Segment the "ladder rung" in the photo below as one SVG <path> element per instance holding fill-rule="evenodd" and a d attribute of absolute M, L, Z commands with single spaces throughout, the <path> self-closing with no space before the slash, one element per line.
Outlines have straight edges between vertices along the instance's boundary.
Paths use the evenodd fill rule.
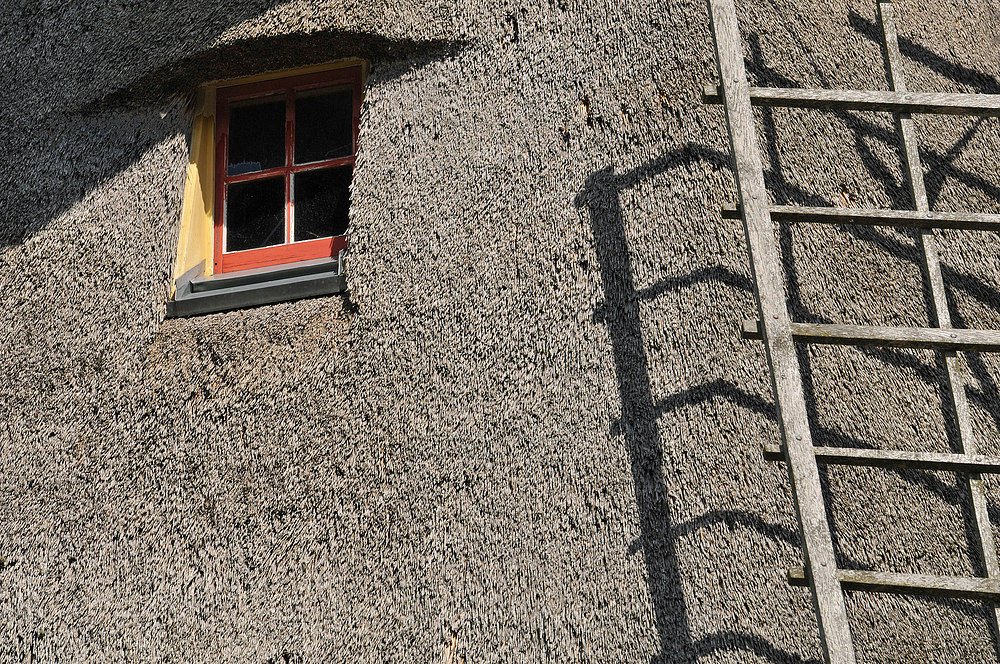
<path fill-rule="evenodd" d="M 1000 600 L 1000 579 L 943 576 L 848 570 L 837 570 L 837 575 L 844 590 L 862 591 L 866 592 L 932 596 L 946 598 L 994 601 Z M 788 570 L 788 582 L 795 586 L 808 586 L 803 568 L 793 568 Z"/>
<path fill-rule="evenodd" d="M 865 326 L 833 324 L 791 323 L 791 330 L 794 341 L 801 343 L 931 349 L 938 350 L 1000 352 L 1000 331 L 990 330 Z M 748 339 L 762 339 L 760 321 L 744 320 L 742 336 Z"/>
<path fill-rule="evenodd" d="M 955 93 L 908 92 L 750 87 L 751 104 L 755 106 L 892 112 L 927 113 L 945 115 L 967 115 L 985 117 L 1000 117 L 1000 95 Z M 707 86 L 703 93 L 703 102 L 709 104 L 722 104 L 721 90 L 716 86 Z"/>
<path fill-rule="evenodd" d="M 1000 231 L 1000 215 L 979 213 L 930 212 L 895 210 L 831 208 L 827 207 L 773 206 L 769 209 L 771 217 L 775 222 L 832 224 L 948 229 L 991 231 Z M 722 217 L 728 219 L 742 219 L 742 211 L 737 208 L 723 208 Z"/>
<path fill-rule="evenodd" d="M 828 464 L 889 468 L 901 468 L 922 470 L 976 473 L 1000 473 L 1000 457 L 978 455 L 880 450 L 837 447 L 814 447 L 817 463 Z M 769 460 L 784 461 L 784 448 L 776 444 L 766 444 L 763 455 Z"/>

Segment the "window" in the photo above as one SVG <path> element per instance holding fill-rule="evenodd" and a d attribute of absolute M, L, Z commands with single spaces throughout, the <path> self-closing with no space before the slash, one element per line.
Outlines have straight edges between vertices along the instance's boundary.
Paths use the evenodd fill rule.
<path fill-rule="evenodd" d="M 341 292 L 347 288 L 344 268 L 351 184 L 357 151 L 362 90 L 367 63 L 357 57 L 303 68 L 205 84 L 198 88 L 190 140 L 190 154 L 171 293 L 166 309 L 167 317 L 190 316 Z"/>
<path fill-rule="evenodd" d="M 357 147 L 361 94 L 361 68 L 351 68 L 218 89 L 217 95 L 216 130 L 216 201 L 214 268 L 215 274 L 334 256 L 347 246 L 349 191 Z"/>

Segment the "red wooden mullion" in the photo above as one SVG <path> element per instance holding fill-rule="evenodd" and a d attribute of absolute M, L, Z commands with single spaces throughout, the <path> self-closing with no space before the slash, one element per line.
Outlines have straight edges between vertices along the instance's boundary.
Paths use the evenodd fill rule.
<path fill-rule="evenodd" d="M 280 176 L 285 174 L 287 168 L 283 166 L 265 170 L 225 177 L 225 184 L 231 184 L 266 179 Z"/>
<path fill-rule="evenodd" d="M 225 183 L 230 184 L 271 178 L 281 176 L 289 171 L 293 174 L 354 164 L 355 159 L 352 155 L 328 160 L 296 165 L 289 167 L 282 166 L 269 169 L 225 177 Z"/>
<path fill-rule="evenodd" d="M 355 162 L 355 157 L 353 156 L 341 157 L 323 161 L 311 162 L 304 164 L 294 165 L 290 168 L 291 172 L 296 174 L 304 172 L 329 168 L 346 165 L 353 165 Z"/>

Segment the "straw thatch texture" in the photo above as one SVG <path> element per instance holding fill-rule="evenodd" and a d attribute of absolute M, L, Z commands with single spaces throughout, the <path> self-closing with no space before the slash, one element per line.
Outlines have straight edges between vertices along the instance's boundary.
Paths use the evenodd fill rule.
<path fill-rule="evenodd" d="M 808 593 L 785 586 L 782 570 L 801 561 L 784 468 L 762 461 L 759 447 L 777 434 L 760 346 L 738 340 L 739 324 L 754 308 L 740 225 L 717 215 L 734 195 L 722 114 L 699 100 L 716 69 L 702 0 L 598 1 L 391 0 L 174 2 L 22 4 L 0 22 L 0 342 L 0 662 L 712 662 L 816 662 L 821 655 Z M 351 295 L 185 320 L 162 320 L 179 219 L 190 119 L 151 96 L 185 92 L 204 78 L 319 61 L 344 54 L 342 36 L 372 60 L 353 195 Z M 842 565 L 898 571 L 974 574 L 961 484 L 944 474 L 833 470 L 826 474 Z M 812 349 L 802 352 L 820 442 L 910 449 L 949 450 L 951 423 L 940 405 L 942 373 L 929 353 Z M 781 227 L 794 314 L 800 320 L 925 325 L 927 317 L 913 233 Z M 759 114 L 770 188 L 779 203 L 907 206 L 890 117 L 777 111 Z M 866 0 L 740 2 L 749 69 L 761 85 L 885 88 L 873 3 Z M 985 613 L 978 605 L 863 596 L 850 601 L 862 662 L 995 662 Z M 997 8 L 934 0 L 902 4 L 904 49 L 912 89 L 999 92 Z M 920 119 L 918 123 L 936 209 L 1000 209 L 997 121 Z M 943 252 L 957 320 L 968 326 L 1000 328 L 999 238 L 948 233 Z M 995 359 L 972 355 L 970 393 L 984 452 L 1000 453 L 1000 396 Z"/>

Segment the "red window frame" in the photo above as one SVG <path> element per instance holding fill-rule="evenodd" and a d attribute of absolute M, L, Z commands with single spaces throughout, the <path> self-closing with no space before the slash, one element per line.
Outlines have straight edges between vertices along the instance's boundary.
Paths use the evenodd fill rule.
<path fill-rule="evenodd" d="M 291 197 L 291 178 L 293 174 L 348 165 L 354 166 L 358 147 L 362 86 L 362 71 L 360 65 L 328 71 L 217 89 L 216 128 L 216 178 L 214 236 L 214 272 L 219 273 L 248 269 L 334 256 L 348 245 L 347 235 L 306 241 L 294 242 L 290 234 L 294 212 L 294 201 Z M 350 86 L 353 91 L 353 142 L 351 156 L 298 165 L 294 164 L 295 130 L 295 99 L 298 92 L 319 88 Z M 285 162 L 283 166 L 232 176 L 227 174 L 230 104 L 260 97 L 272 97 L 284 92 L 286 101 Z M 285 244 L 233 252 L 225 252 L 226 193 L 228 184 L 276 177 L 283 176 L 285 189 Z"/>

